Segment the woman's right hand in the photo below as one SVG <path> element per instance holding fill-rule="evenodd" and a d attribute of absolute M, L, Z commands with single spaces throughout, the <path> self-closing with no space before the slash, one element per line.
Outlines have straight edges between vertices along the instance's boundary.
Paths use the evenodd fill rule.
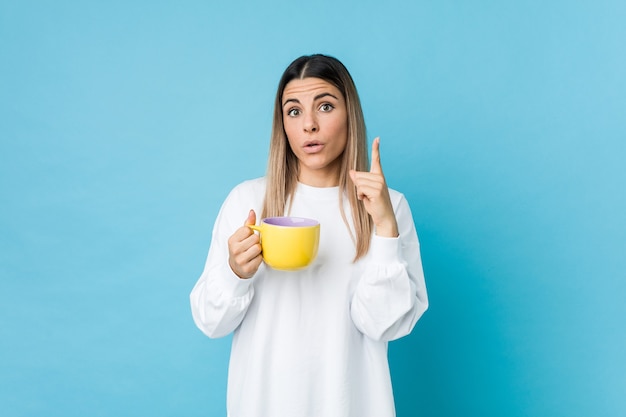
<path fill-rule="evenodd" d="M 234 234 L 228 239 L 229 257 L 229 264 L 234 273 L 242 279 L 247 279 L 252 277 L 258 269 L 262 261 L 260 238 L 248 225 L 254 225 L 256 222 L 256 215 L 254 210 L 250 210 L 248 217 L 242 227 L 236 230 Z"/>

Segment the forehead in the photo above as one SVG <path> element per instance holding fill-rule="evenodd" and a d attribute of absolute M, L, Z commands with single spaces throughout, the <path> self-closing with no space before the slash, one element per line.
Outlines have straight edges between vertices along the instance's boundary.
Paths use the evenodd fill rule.
<path fill-rule="evenodd" d="M 287 83 L 283 91 L 283 98 L 285 99 L 296 96 L 316 95 L 324 92 L 333 94 L 338 98 L 342 98 L 343 96 L 339 90 L 332 84 L 320 78 L 309 77 L 302 79 L 295 79 Z"/>

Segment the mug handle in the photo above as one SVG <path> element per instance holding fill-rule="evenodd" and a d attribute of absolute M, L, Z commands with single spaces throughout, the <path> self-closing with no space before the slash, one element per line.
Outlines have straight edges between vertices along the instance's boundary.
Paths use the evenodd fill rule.
<path fill-rule="evenodd" d="M 255 231 L 261 232 L 261 227 L 256 225 L 246 225 L 246 226 Z"/>

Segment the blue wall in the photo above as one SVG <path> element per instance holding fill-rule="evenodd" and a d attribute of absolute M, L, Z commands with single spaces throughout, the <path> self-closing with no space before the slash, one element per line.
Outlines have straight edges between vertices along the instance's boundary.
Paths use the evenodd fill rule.
<path fill-rule="evenodd" d="M 383 165 L 389 184 L 408 195 L 420 236 L 431 307 L 411 335 L 389 345 L 399 416 L 626 416 L 626 192 L 626 4 L 622 1 L 357 1 L 346 3 L 331 0 L 315 2 L 166 2 L 68 2 L 3 1 L 0 6 L 0 409 L 2 416 L 223 416 L 230 339 L 209 340 L 193 327 L 187 297 L 202 269 L 214 219 L 225 194 L 239 181 L 264 174 L 274 90 L 284 66 L 301 54 L 323 52 L 338 56 L 352 72 L 360 90 L 371 137 L 381 135 Z"/>

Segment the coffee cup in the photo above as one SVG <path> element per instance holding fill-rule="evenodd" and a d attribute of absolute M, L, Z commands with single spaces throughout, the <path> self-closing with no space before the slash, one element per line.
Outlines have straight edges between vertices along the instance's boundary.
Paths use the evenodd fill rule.
<path fill-rule="evenodd" d="M 296 217 L 284 216 L 282 217 L 273 217 L 262 219 L 259 225 L 247 225 L 252 229 L 259 232 L 263 259 L 265 263 L 273 269 L 282 270 L 297 270 L 307 267 L 316 257 L 319 245 L 320 225 L 318 221 L 311 219 Z"/>

